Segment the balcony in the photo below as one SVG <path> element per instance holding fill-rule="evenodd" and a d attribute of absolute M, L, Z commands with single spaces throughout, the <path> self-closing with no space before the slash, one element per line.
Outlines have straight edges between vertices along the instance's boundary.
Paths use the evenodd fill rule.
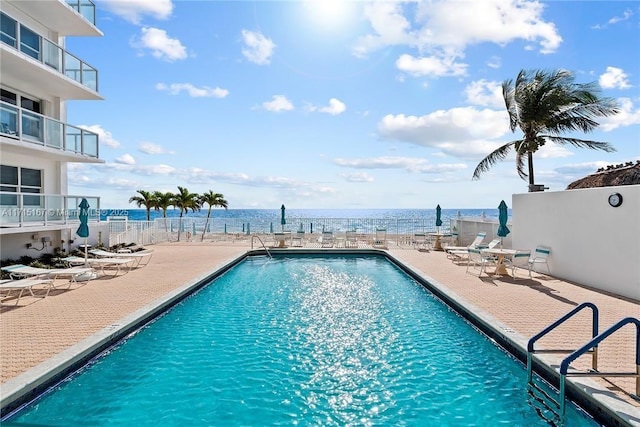
<path fill-rule="evenodd" d="M 0 234 L 7 234 L 24 231 L 24 227 L 52 227 L 68 225 L 79 221 L 79 206 L 82 199 L 86 198 L 90 205 L 89 214 L 89 221 L 100 221 L 100 197 L 69 195 L 56 195 L 33 193 L 8 192 L 2 191 L 0 195 Z"/>
<path fill-rule="evenodd" d="M 89 162 L 96 163 L 99 159 L 99 138 L 97 134 L 59 121 L 6 102 L 0 102 L 0 136 L 4 136 L 3 142 L 11 143 L 15 140 L 15 146 L 30 149 L 38 149 L 42 148 L 56 157 L 61 157 L 74 162 Z"/>
<path fill-rule="evenodd" d="M 5 26 L 0 34 L 0 60 L 3 83 L 30 93 L 40 93 L 44 90 L 47 94 L 59 97 L 63 100 L 70 99 L 99 100 L 103 99 L 98 92 L 98 71 L 58 45 L 34 32 L 3 13 L 3 17 L 15 23 L 15 27 Z"/>
<path fill-rule="evenodd" d="M 63 36 L 102 36 L 103 34 L 96 26 L 96 8 L 93 2 L 89 0 L 57 0 L 35 1 L 9 1 L 8 2 L 43 24 L 47 27 Z"/>

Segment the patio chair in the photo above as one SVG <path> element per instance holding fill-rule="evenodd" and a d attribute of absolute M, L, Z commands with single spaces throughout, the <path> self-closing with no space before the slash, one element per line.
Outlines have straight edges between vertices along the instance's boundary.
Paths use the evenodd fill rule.
<path fill-rule="evenodd" d="M 332 231 L 323 231 L 321 236 L 320 239 L 321 246 L 322 248 L 333 247 L 335 243 L 335 240 Z"/>
<path fill-rule="evenodd" d="M 428 250 L 429 248 L 429 241 L 427 235 L 424 233 L 414 233 L 413 237 L 412 238 L 412 242 L 411 242 L 414 248 L 418 250 Z"/>
<path fill-rule="evenodd" d="M 2 267 L 3 271 L 8 272 L 11 279 L 34 278 L 51 279 L 55 280 L 61 278 L 69 278 L 69 288 L 72 282 L 89 280 L 95 278 L 93 269 L 84 267 L 56 268 L 51 269 L 47 268 L 40 268 L 22 265 L 21 263 L 8 266 Z"/>
<path fill-rule="evenodd" d="M 0 299 L 5 299 L 11 296 L 11 292 L 14 291 L 18 292 L 15 304 L 17 305 L 24 292 L 28 290 L 32 297 L 36 297 L 33 291 L 33 286 L 47 285 L 47 291 L 45 295 L 40 297 L 44 298 L 49 295 L 49 293 L 52 288 L 53 279 L 29 278 L 13 280 L 4 280 L 0 281 L 0 292 L 4 293 L 0 297 Z"/>
<path fill-rule="evenodd" d="M 544 264 L 547 270 L 547 274 L 550 274 L 550 269 L 547 260 L 548 256 L 550 255 L 551 249 L 550 247 L 542 245 L 538 245 L 535 250 L 528 262 L 530 268 L 534 271 L 539 272 L 535 269 L 536 264 Z"/>
<path fill-rule="evenodd" d="M 298 247 L 303 247 L 304 245 L 305 237 L 305 233 L 303 230 L 299 230 L 292 236 L 291 245 L 291 246 Z"/>
<path fill-rule="evenodd" d="M 386 228 L 377 228 L 375 232 L 375 234 L 374 238 L 372 242 L 372 246 L 375 248 L 380 248 L 387 249 L 387 243 L 386 238 L 387 232 Z"/>
<path fill-rule="evenodd" d="M 505 258 L 506 262 L 506 267 L 512 269 L 511 274 L 514 280 L 517 279 L 516 275 L 516 271 L 518 268 L 528 270 L 530 280 L 532 277 L 529 261 L 531 257 L 531 250 L 518 250 L 509 258 Z"/>
<path fill-rule="evenodd" d="M 348 248 L 358 248 L 358 244 L 357 235 L 355 230 L 350 230 L 352 231 L 346 231 L 345 234 L 345 247 Z"/>
<path fill-rule="evenodd" d="M 478 270 L 478 277 L 480 277 L 484 271 L 486 275 L 487 273 L 486 269 L 487 265 L 496 265 L 495 259 L 491 257 L 488 257 L 482 254 L 481 249 L 473 248 L 468 248 L 467 253 L 468 254 L 467 263 L 466 274 L 470 271 Z"/>

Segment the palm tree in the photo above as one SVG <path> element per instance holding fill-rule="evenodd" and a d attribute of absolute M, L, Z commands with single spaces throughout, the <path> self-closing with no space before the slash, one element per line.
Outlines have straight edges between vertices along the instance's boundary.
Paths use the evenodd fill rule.
<path fill-rule="evenodd" d="M 162 210 L 165 226 L 165 231 L 168 232 L 167 217 L 167 211 L 168 207 L 172 206 L 173 202 L 174 194 L 170 192 L 165 192 L 155 191 L 154 194 L 155 201 L 154 210 Z"/>
<path fill-rule="evenodd" d="M 139 208 L 143 206 L 146 208 L 147 221 L 150 221 L 150 214 L 151 208 L 155 207 L 156 201 L 154 195 L 150 192 L 143 190 L 137 190 L 138 196 L 133 196 L 129 198 L 129 203 L 135 202 Z"/>
<path fill-rule="evenodd" d="M 183 214 L 188 212 L 190 208 L 194 212 L 200 210 L 200 206 L 199 195 L 196 193 L 190 193 L 185 187 L 178 186 L 178 193 L 174 194 L 173 198 L 172 205 L 180 209 L 179 223 L 178 234 L 178 241 L 180 241 L 180 236 L 182 225 L 182 220 Z"/>
<path fill-rule="evenodd" d="M 519 128 L 524 134 L 522 138 L 508 143 L 493 151 L 478 164 L 473 175 L 473 179 L 478 179 L 482 173 L 486 172 L 496 163 L 506 158 L 512 148 L 515 150 L 518 175 L 524 180 L 529 177 L 529 191 L 535 191 L 533 164 L 533 154 L 548 141 L 562 145 L 569 144 L 581 148 L 599 149 L 608 152 L 616 151 L 609 143 L 559 136 L 563 133 L 574 131 L 590 132 L 600 124 L 593 119 L 599 117 L 617 114 L 618 110 L 613 100 L 609 98 L 600 98 L 596 95 L 600 88 L 596 83 L 578 84 L 574 83 L 574 74 L 567 70 L 545 71 L 529 71 L 521 70 L 515 81 L 505 80 L 502 85 L 503 94 L 512 132 Z M 526 161 L 528 168 L 528 173 L 523 169 Z"/>
<path fill-rule="evenodd" d="M 208 210 L 207 217 L 204 229 L 201 237 L 201 241 L 204 241 L 204 236 L 207 229 L 211 213 L 212 207 L 222 207 L 226 210 L 228 207 L 228 202 L 224 198 L 223 194 L 219 193 L 214 193 L 211 189 L 208 192 L 201 194 L 199 200 L 202 207 L 205 203 L 208 204 Z"/>

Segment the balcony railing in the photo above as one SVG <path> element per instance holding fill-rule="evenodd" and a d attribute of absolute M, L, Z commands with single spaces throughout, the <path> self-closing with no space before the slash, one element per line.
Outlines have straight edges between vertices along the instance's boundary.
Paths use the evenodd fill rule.
<path fill-rule="evenodd" d="M 69 5 L 95 26 L 96 24 L 96 9 L 94 3 L 89 0 L 65 0 Z"/>
<path fill-rule="evenodd" d="M 0 195 L 0 226 L 5 227 L 15 227 L 57 225 L 78 221 L 79 207 L 81 200 L 85 197 L 90 205 L 89 212 L 89 221 L 100 221 L 100 197 L 43 194 L 37 193 L 2 192 Z"/>
<path fill-rule="evenodd" d="M 4 29 L 0 35 L 0 40 L 6 44 L 18 50 L 28 56 L 44 64 L 58 72 L 92 90 L 98 93 L 98 71 L 58 45 L 47 39 L 39 35 L 27 27 L 7 16 L 2 14 L 4 19 L 6 16 L 8 22 L 12 23 L 17 27 Z"/>
<path fill-rule="evenodd" d="M 19 139 L 23 141 L 54 149 L 83 155 L 94 158 L 99 158 L 99 138 L 97 134 L 59 121 L 34 112 L 5 102 L 0 102 L 0 134 Z"/>

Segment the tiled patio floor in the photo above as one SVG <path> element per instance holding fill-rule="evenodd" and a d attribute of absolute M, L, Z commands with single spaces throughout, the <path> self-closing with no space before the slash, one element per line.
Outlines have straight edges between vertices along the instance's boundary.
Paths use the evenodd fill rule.
<path fill-rule="evenodd" d="M 176 243 L 155 245 L 153 257 L 148 265 L 114 277 L 102 277 L 82 285 L 74 285 L 68 290 L 55 290 L 46 298 L 23 297 L 17 306 L 3 305 L 1 309 L 0 352 L 0 377 L 3 385 L 88 337 L 118 322 L 124 317 L 246 252 L 250 247 L 250 241 Z M 527 339 L 582 302 L 592 302 L 600 308 L 600 331 L 604 330 L 624 317 L 640 318 L 640 302 L 616 297 L 548 276 L 534 273 L 532 281 L 522 273 L 522 280 L 514 281 L 511 277 L 475 276 L 465 273 L 465 267 L 453 264 L 442 252 L 422 252 L 409 248 L 391 247 L 389 253 L 426 277 L 439 288 L 474 312 L 488 319 L 514 341 L 526 347 Z M 599 346 L 599 370 L 635 372 L 635 329 L 626 326 Z M 540 347 L 578 348 L 588 340 L 591 328 L 590 314 L 586 312 L 567 323 L 551 336 L 540 341 Z M 635 391 L 635 378 L 611 378 L 606 380 L 594 379 L 605 393 L 609 393 L 637 412 L 629 415 L 640 427 L 640 402 L 631 398 Z M 587 368 L 587 356 L 578 359 L 575 367 Z"/>

